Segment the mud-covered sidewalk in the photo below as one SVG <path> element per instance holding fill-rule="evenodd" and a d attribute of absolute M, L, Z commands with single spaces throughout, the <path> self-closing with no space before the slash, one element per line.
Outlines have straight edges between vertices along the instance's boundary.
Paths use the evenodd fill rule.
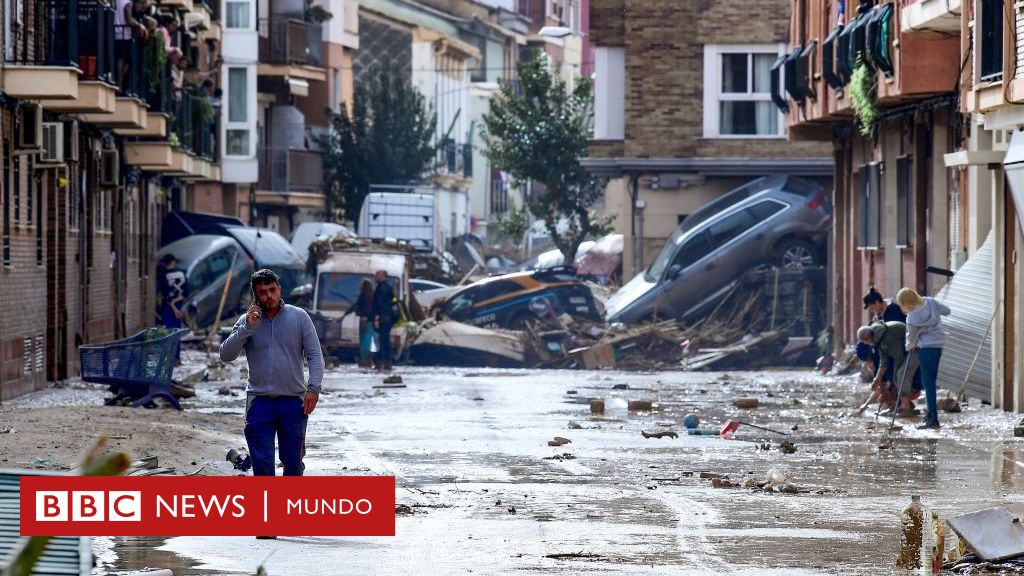
<path fill-rule="evenodd" d="M 341 368 L 329 371 L 320 405 L 309 424 L 307 474 L 384 474 L 397 476 L 397 502 L 403 506 L 395 538 L 282 538 L 273 542 L 246 538 L 95 539 L 99 574 L 144 567 L 171 568 L 176 575 L 206 573 L 253 574 L 262 561 L 271 576 L 340 573 L 387 574 L 594 574 L 898 574 L 893 564 L 899 540 L 898 512 L 917 493 L 944 517 L 997 504 L 1024 513 L 1024 441 L 1012 438 L 1015 416 L 972 404 L 959 414 L 943 414 L 941 431 L 918 432 L 907 419 L 893 449 L 877 450 L 887 420 L 849 416 L 865 388 L 854 379 L 787 372 L 733 373 L 652 373 L 401 369 L 405 388 L 380 388 L 382 376 Z M 244 443 L 240 433 L 241 375 L 233 369 L 197 386 L 198 398 L 186 401 L 186 413 L 95 406 L 102 394 L 89 388 L 51 389 L 0 408 L 0 428 L 14 421 L 15 433 L 0 437 L 0 466 L 49 453 L 44 438 L 78 447 L 101 430 L 133 430 L 123 447 L 169 458 L 181 474 L 208 464 L 203 473 L 231 473 L 222 459 L 227 447 Z M 735 417 L 788 432 L 798 451 L 787 455 L 778 449 L 781 438 L 743 425 L 732 440 L 686 435 L 681 420 L 695 412 L 709 428 Z M 716 488 L 701 472 L 723 475 L 740 484 L 774 470 L 787 474 L 800 494 L 769 493 L 749 488 Z M 737 396 L 758 397 L 761 407 L 744 411 L 731 406 Z M 628 412 L 629 400 L 653 400 L 652 411 Z M 641 431 L 674 430 L 680 437 L 644 438 Z M 590 398 L 605 398 L 605 414 L 590 414 Z M 556 435 L 572 440 L 561 447 L 547 446 Z M 18 429 L 30 421 L 32 437 Z"/>

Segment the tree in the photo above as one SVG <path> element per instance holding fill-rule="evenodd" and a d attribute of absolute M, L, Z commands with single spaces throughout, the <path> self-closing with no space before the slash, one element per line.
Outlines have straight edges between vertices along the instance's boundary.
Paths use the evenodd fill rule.
<path fill-rule="evenodd" d="M 553 76 L 543 55 L 538 53 L 534 58 L 517 66 L 518 82 L 500 81 L 500 93 L 493 99 L 490 110 L 483 118 L 483 137 L 488 147 L 486 154 L 496 168 L 508 172 L 517 184 L 534 181 L 533 193 L 526 199 L 526 207 L 533 216 L 544 221 L 551 238 L 568 262 L 573 262 L 577 247 L 587 237 L 607 230 L 607 223 L 593 214 L 590 209 L 601 193 L 599 183 L 580 165 L 580 159 L 585 156 L 589 137 L 593 93 L 590 78 L 580 78 L 576 87 L 570 91 L 564 81 Z"/>
<path fill-rule="evenodd" d="M 420 182 L 434 163 L 435 151 L 433 144 L 436 120 L 425 99 L 400 72 L 388 65 L 367 75 L 368 80 L 356 85 L 351 115 L 346 106 L 341 106 L 339 112 L 327 111 L 331 129 L 319 142 L 324 156 L 325 183 L 332 205 L 344 208 L 347 219 L 358 223 L 359 212 L 371 184 L 410 184 Z"/>

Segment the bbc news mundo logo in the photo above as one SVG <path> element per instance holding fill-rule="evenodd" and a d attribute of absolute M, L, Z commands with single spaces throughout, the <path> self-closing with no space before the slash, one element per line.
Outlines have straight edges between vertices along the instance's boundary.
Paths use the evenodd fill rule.
<path fill-rule="evenodd" d="M 395 478 L 389 477 L 192 477 L 184 481 L 179 477 L 123 477 L 101 478 L 69 476 L 22 476 L 21 481 L 21 536 L 245 536 L 266 535 L 289 536 L 393 536 L 395 532 Z"/>

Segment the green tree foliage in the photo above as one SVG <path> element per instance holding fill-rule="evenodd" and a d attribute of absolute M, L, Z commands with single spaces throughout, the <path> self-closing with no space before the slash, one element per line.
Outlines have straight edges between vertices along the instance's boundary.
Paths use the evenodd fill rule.
<path fill-rule="evenodd" d="M 360 209 L 371 184 L 408 184 L 420 182 L 434 163 L 435 151 L 433 144 L 436 120 L 425 99 L 399 71 L 387 66 L 368 75 L 368 81 L 357 84 L 350 113 L 345 105 L 336 113 L 328 109 L 331 131 L 319 141 L 323 154 L 326 181 L 325 186 L 334 207 L 344 207 L 346 219 L 357 222 Z"/>
<path fill-rule="evenodd" d="M 515 246 L 519 246 L 522 242 L 530 224 L 529 214 L 524 206 L 521 208 L 514 208 L 505 214 L 497 216 L 497 228 L 500 235 L 512 241 Z"/>
<path fill-rule="evenodd" d="M 570 91 L 565 82 L 552 74 L 543 55 L 538 53 L 534 58 L 517 66 L 518 82 L 501 81 L 500 93 L 492 100 L 490 112 L 484 116 L 483 136 L 487 146 L 486 153 L 496 168 L 508 172 L 517 183 L 534 182 L 534 191 L 526 200 L 526 206 L 533 216 L 543 220 L 556 246 L 566 257 L 566 262 L 572 262 L 578 245 L 589 236 L 594 235 L 606 228 L 606 224 L 592 214 L 591 208 L 602 192 L 597 180 L 588 174 L 579 162 L 586 155 L 590 129 L 593 93 L 590 78 L 580 78 L 576 87 Z M 567 223 L 568 227 L 560 231 L 559 222 Z"/>

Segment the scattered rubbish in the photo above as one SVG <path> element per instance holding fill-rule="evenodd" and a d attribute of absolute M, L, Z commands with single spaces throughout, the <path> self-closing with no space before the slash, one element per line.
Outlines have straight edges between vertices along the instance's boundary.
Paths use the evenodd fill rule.
<path fill-rule="evenodd" d="M 642 436 L 645 438 L 655 438 L 659 439 L 667 437 L 672 438 L 678 438 L 678 433 L 671 431 L 663 431 L 653 432 L 641 431 Z"/>
<path fill-rule="evenodd" d="M 960 413 L 962 409 L 960 402 L 955 398 L 945 398 L 938 401 L 938 408 L 947 413 Z"/>
<path fill-rule="evenodd" d="M 245 472 L 249 470 L 252 464 L 250 456 L 244 448 L 237 449 L 233 448 L 227 452 L 226 460 L 232 463 L 235 469 Z"/>
<path fill-rule="evenodd" d="M 614 349 L 611 344 L 600 344 L 584 349 L 580 356 L 584 368 L 590 370 L 606 368 L 615 368 L 616 362 Z"/>
<path fill-rule="evenodd" d="M 99 438 L 104 437 L 110 440 L 128 440 L 132 438 L 131 434 L 126 435 L 106 435 L 92 436 L 92 438 Z"/>
<path fill-rule="evenodd" d="M 402 384 L 403 380 L 402 376 L 398 375 L 387 376 L 383 381 L 383 384 Z"/>
<path fill-rule="evenodd" d="M 936 574 L 941 571 L 944 554 L 944 530 L 937 514 L 921 504 L 920 496 L 914 495 L 911 502 L 900 514 L 901 530 L 900 549 L 896 561 L 898 567 L 910 570 L 920 570 Z"/>
<path fill-rule="evenodd" d="M 767 477 L 768 483 L 774 485 L 779 485 L 790 482 L 791 478 L 789 474 L 781 470 L 773 468 L 769 470 Z"/>
<path fill-rule="evenodd" d="M 653 406 L 651 400 L 633 400 L 628 402 L 628 411 L 651 411 Z"/>
<path fill-rule="evenodd" d="M 734 399 L 734 406 L 741 409 L 755 409 L 759 407 L 759 400 L 756 398 L 744 397 Z"/>
<path fill-rule="evenodd" d="M 569 453 L 562 453 L 564 454 L 541 458 L 544 460 L 551 460 L 560 461 L 571 460 L 575 460 L 576 458 L 575 456 Z"/>
<path fill-rule="evenodd" d="M 730 436 L 739 429 L 740 425 L 744 425 L 753 428 L 779 434 L 784 436 L 789 434 L 783 432 L 753 424 L 742 420 L 730 419 L 724 423 L 720 431 L 720 435 L 724 438 L 732 437 Z"/>
<path fill-rule="evenodd" d="M 552 446 L 556 447 L 571 443 L 571 440 L 563 437 L 559 437 L 555 436 L 553 440 L 548 441 L 548 446 Z"/>
<path fill-rule="evenodd" d="M 0 428 L 0 434 L 11 434 L 15 433 L 16 430 L 12 427 L 3 427 L 5 428 Z"/>
<path fill-rule="evenodd" d="M 582 427 L 578 422 L 574 421 L 570 421 L 568 425 L 569 430 L 570 429 L 582 429 Z"/>
<path fill-rule="evenodd" d="M 785 454 L 792 454 L 797 452 L 797 448 L 793 442 L 789 440 L 785 440 L 780 443 L 779 449 Z"/>
<path fill-rule="evenodd" d="M 727 475 L 704 471 L 699 473 L 699 479 L 728 479 Z"/>
<path fill-rule="evenodd" d="M 566 393 L 568 395 L 575 395 L 579 392 L 576 390 L 567 390 Z"/>
<path fill-rule="evenodd" d="M 443 321 L 432 325 L 425 323 L 426 329 L 417 336 L 409 349 L 410 358 L 416 365 L 474 366 L 508 368 L 522 367 L 526 365 L 525 350 L 522 333 L 502 330 L 491 330 L 453 321 Z"/>
<path fill-rule="evenodd" d="M 590 404 L 590 409 L 592 413 L 599 414 L 603 414 L 605 410 L 605 403 L 603 399 L 591 399 Z"/>
<path fill-rule="evenodd" d="M 719 436 L 721 431 L 717 429 L 705 428 L 693 428 L 687 430 L 688 435 L 694 436 Z"/>
<path fill-rule="evenodd" d="M 223 386 L 218 389 L 218 394 L 224 396 L 230 396 L 234 395 L 234 393 L 230 387 L 228 386 Z"/>
<path fill-rule="evenodd" d="M 792 428 L 791 427 L 791 431 L 797 431 L 799 430 L 799 426 L 795 424 L 794 424 Z"/>
<path fill-rule="evenodd" d="M 1019 518 L 1004 508 L 991 508 L 955 517 L 948 520 L 949 526 L 981 560 L 995 562 L 1024 556 L 1024 529 Z"/>
<path fill-rule="evenodd" d="M 673 422 L 656 422 L 656 426 L 663 427 L 671 427 L 675 425 L 675 423 Z"/>
<path fill-rule="evenodd" d="M 616 384 L 612 386 L 612 390 L 627 390 L 629 389 L 629 385 L 627 384 Z"/>
<path fill-rule="evenodd" d="M 395 512 L 396 516 L 407 516 L 415 514 L 413 510 L 409 505 L 401 504 L 396 504 L 395 508 Z"/>
<path fill-rule="evenodd" d="M 512 514 L 516 514 L 516 508 L 513 506 L 507 507 L 508 513 Z"/>
<path fill-rule="evenodd" d="M 601 558 L 599 554 L 581 552 L 547 554 L 545 558 L 560 560 L 569 559 L 574 559 Z"/>
<path fill-rule="evenodd" d="M 473 401 L 478 401 L 476 402 L 484 401 L 484 398 L 483 398 L 479 396 L 472 398 Z"/>
<path fill-rule="evenodd" d="M 790 483 L 784 483 L 776 487 L 776 490 L 781 493 L 796 494 L 800 492 L 799 487 L 794 484 Z"/>
<path fill-rule="evenodd" d="M 733 482 L 726 478 L 712 478 L 712 486 L 715 488 L 733 488 L 740 487 L 740 484 Z"/>
<path fill-rule="evenodd" d="M 698 427 L 700 422 L 698 417 L 694 414 L 687 414 L 683 419 L 683 424 L 686 428 L 690 429 L 694 429 Z"/>
<path fill-rule="evenodd" d="M 384 383 L 386 384 L 374 385 L 371 387 L 374 389 L 400 389 L 408 387 L 404 384 L 400 384 Z"/>

